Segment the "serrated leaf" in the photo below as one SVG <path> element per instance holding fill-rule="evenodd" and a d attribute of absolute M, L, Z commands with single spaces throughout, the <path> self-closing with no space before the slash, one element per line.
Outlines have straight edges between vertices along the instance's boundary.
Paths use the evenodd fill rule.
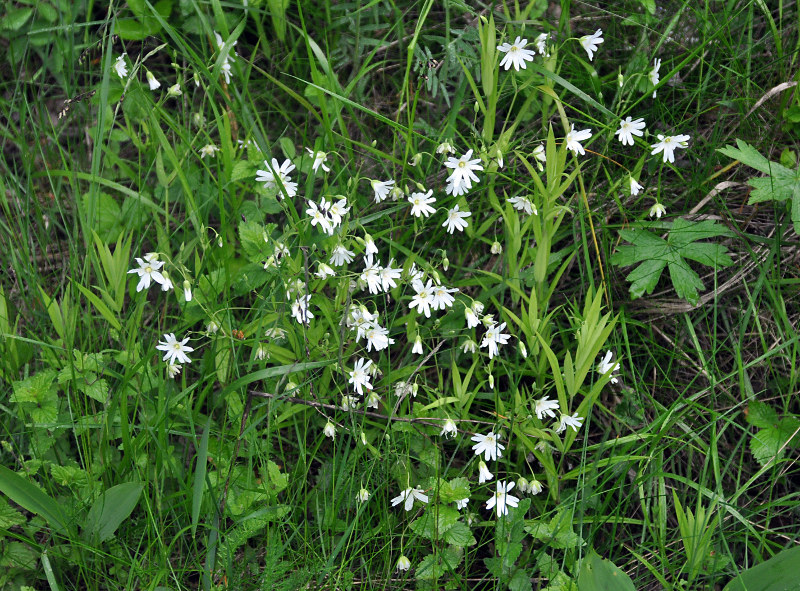
<path fill-rule="evenodd" d="M 776 428 L 760 429 L 750 440 L 750 444 L 751 452 L 758 463 L 763 467 L 775 458 L 776 461 L 783 457 L 785 450 L 781 450 L 785 440 L 780 430 Z"/>
<path fill-rule="evenodd" d="M 232 171 L 230 180 L 233 182 L 245 179 L 252 180 L 256 175 L 256 167 L 248 161 L 242 160 L 235 164 Z"/>
<path fill-rule="evenodd" d="M 422 559 L 416 569 L 414 577 L 418 580 L 435 580 L 454 570 L 460 563 L 463 557 L 463 553 L 453 548 L 448 548 L 436 555 L 431 554 Z"/>
<path fill-rule="evenodd" d="M 240 222 L 238 229 L 240 242 L 245 253 L 250 262 L 259 263 L 267 259 L 271 256 L 274 249 L 265 239 L 265 230 L 263 225 L 254 221 Z"/>
<path fill-rule="evenodd" d="M 629 289 L 633 298 L 652 293 L 656 286 L 665 268 L 669 269 L 671 281 L 678 295 L 692 303 L 697 303 L 700 291 L 706 289 L 699 276 L 690 266 L 686 258 L 711 267 L 726 267 L 733 264 L 725 246 L 716 244 L 697 242 L 698 240 L 731 235 L 731 231 L 712 220 L 692 222 L 680 218 L 673 223 L 667 241 L 643 227 L 637 229 L 620 231 L 621 238 L 632 244 L 620 246 L 610 259 L 615 266 L 626 266 L 639 265 L 625 278 L 632 283 Z"/>
<path fill-rule="evenodd" d="M 445 531 L 443 538 L 445 542 L 457 547 L 465 547 L 475 545 L 477 541 L 472 534 L 470 528 L 464 522 L 458 521 L 450 528 Z"/>
<path fill-rule="evenodd" d="M 86 395 L 95 400 L 102 403 L 106 403 L 108 401 L 109 387 L 107 381 L 102 378 L 86 381 L 80 386 L 80 390 Z"/>
<path fill-rule="evenodd" d="M 514 573 L 511 579 L 508 583 L 508 587 L 509 591 L 530 591 L 533 589 L 531 579 L 527 572 L 521 568 L 518 568 Z"/>
<path fill-rule="evenodd" d="M 446 505 L 429 505 L 425 510 L 421 516 L 411 523 L 410 528 L 416 533 L 421 536 L 434 541 L 441 539 L 446 531 L 453 527 L 458 520 L 460 516 L 459 512 L 454 508 Z"/>
<path fill-rule="evenodd" d="M 750 424 L 763 429 L 775 427 L 779 421 L 779 416 L 776 410 L 769 405 L 761 401 L 751 400 L 748 405 L 746 416 L 746 421 Z"/>
<path fill-rule="evenodd" d="M 56 375 L 55 370 L 45 370 L 21 381 L 13 382 L 13 391 L 10 397 L 10 402 L 15 403 L 29 403 L 38 404 L 50 397 L 53 390 L 52 385 Z"/>
<path fill-rule="evenodd" d="M 14 526 L 24 524 L 27 520 L 24 515 L 12 507 L 4 498 L 0 497 L 0 529 L 8 529 Z"/>
<path fill-rule="evenodd" d="M 748 203 L 753 204 L 769 200 L 782 201 L 792 198 L 791 216 L 796 234 L 800 232 L 800 171 L 788 169 L 779 163 L 770 161 L 763 156 L 754 148 L 742 141 L 737 139 L 737 149 L 730 146 L 720 149 L 720 152 L 745 164 L 769 176 L 760 178 L 750 178 L 747 183 L 754 189 L 750 194 Z"/>

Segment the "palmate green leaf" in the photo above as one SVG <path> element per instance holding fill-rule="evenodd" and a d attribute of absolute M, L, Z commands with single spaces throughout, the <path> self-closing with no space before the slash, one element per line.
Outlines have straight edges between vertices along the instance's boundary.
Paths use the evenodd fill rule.
<path fill-rule="evenodd" d="M 748 203 L 753 204 L 769 200 L 780 201 L 792 199 L 791 216 L 796 234 L 800 232 L 800 171 L 793 171 L 776 162 L 770 161 L 759 153 L 756 149 L 741 140 L 737 140 L 737 149 L 730 145 L 718 150 L 725 155 L 735 159 L 769 176 L 749 179 L 748 184 L 754 189 L 750 194 Z"/>
<path fill-rule="evenodd" d="M 665 268 L 669 268 L 670 277 L 678 296 L 694 304 L 698 302 L 699 294 L 705 287 L 699 276 L 690 266 L 687 259 L 712 267 L 726 267 L 732 265 L 733 261 L 727 254 L 727 248 L 719 244 L 697 242 L 705 239 L 732 235 L 731 231 L 712 220 L 694 222 L 678 218 L 671 226 L 671 230 L 666 240 L 648 230 L 649 227 L 670 227 L 663 224 L 646 224 L 639 228 L 619 231 L 621 238 L 631 244 L 622 246 L 612 255 L 611 262 L 618 267 L 639 265 L 625 278 L 631 282 L 630 291 L 634 299 L 653 292 Z"/>

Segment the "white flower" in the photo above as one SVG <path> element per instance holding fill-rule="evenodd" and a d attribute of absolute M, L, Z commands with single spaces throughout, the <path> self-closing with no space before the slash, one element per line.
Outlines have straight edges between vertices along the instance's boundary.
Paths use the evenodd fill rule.
<path fill-rule="evenodd" d="M 550 55 L 547 51 L 547 42 L 549 37 L 547 33 L 540 33 L 537 37 L 534 42 L 540 54 L 544 55 L 546 57 L 550 57 Z"/>
<path fill-rule="evenodd" d="M 162 291 L 167 291 L 171 289 L 173 289 L 174 286 L 167 272 L 163 270 L 162 275 L 164 279 L 164 280 L 161 285 L 162 287 Z"/>
<path fill-rule="evenodd" d="M 602 360 L 598 364 L 597 369 L 598 373 L 604 375 L 610 372 L 612 373 L 618 370 L 620 365 L 619 362 L 612 362 L 613 353 L 609 350 L 606 353 L 606 354 Z M 609 381 L 613 384 L 618 383 L 618 379 L 612 375 Z"/>
<path fill-rule="evenodd" d="M 402 274 L 402 269 L 394 268 L 392 266 L 393 259 L 389 261 L 387 266 L 380 269 L 381 286 L 383 291 L 387 292 L 392 288 L 396 288 L 397 286 L 395 280 L 401 278 Z"/>
<path fill-rule="evenodd" d="M 516 196 L 506 200 L 516 209 L 523 212 L 528 215 L 539 215 L 536 207 L 528 196 Z"/>
<path fill-rule="evenodd" d="M 269 357 L 269 353 L 267 347 L 263 344 L 259 344 L 256 350 L 255 355 L 256 360 L 263 360 Z"/>
<path fill-rule="evenodd" d="M 359 502 L 367 502 L 370 497 L 370 492 L 364 488 L 361 488 L 357 494 L 355 499 Z"/>
<path fill-rule="evenodd" d="M 549 396 L 544 396 L 544 397 L 536 401 L 534 411 L 538 419 L 543 420 L 545 416 L 553 418 L 556 416 L 554 411 L 559 409 L 559 402 L 555 400 L 549 400 Z"/>
<path fill-rule="evenodd" d="M 504 322 L 499 325 L 493 323 L 493 324 L 488 327 L 481 343 L 481 348 L 488 347 L 489 356 L 491 360 L 498 353 L 498 344 L 502 345 L 507 344 L 511 335 L 502 333 L 503 329 L 506 327 L 506 323 Z"/>
<path fill-rule="evenodd" d="M 643 188 L 642 184 L 641 186 L 632 176 L 629 177 L 630 183 L 630 194 L 633 196 L 638 195 Z"/>
<path fill-rule="evenodd" d="M 571 124 L 571 129 L 568 133 L 565 139 L 567 148 L 577 154 L 584 155 L 585 151 L 580 142 L 590 139 L 592 136 L 591 129 L 586 129 L 578 131 L 575 131 L 574 124 Z"/>
<path fill-rule="evenodd" d="M 433 290 L 433 299 L 431 305 L 434 310 L 438 310 L 439 309 L 444 310 L 447 308 L 452 306 L 455 300 L 451 294 L 460 291 L 456 288 L 447 288 L 441 285 L 437 285 Z"/>
<path fill-rule="evenodd" d="M 167 281 L 160 271 L 165 262 L 156 260 L 153 256 L 146 255 L 144 259 L 136 257 L 139 267 L 129 270 L 127 274 L 134 273 L 139 275 L 140 279 L 136 291 L 139 292 L 150 287 L 151 281 L 162 285 Z"/>
<path fill-rule="evenodd" d="M 325 152 L 312 150 L 306 147 L 306 150 L 309 154 L 314 160 L 312 166 L 312 170 L 316 173 L 321 166 L 324 172 L 329 172 L 330 168 L 324 163 L 327 161 L 327 153 Z"/>
<path fill-rule="evenodd" d="M 592 62 L 594 53 L 598 48 L 599 44 L 604 42 L 602 30 L 598 29 L 594 34 L 581 37 L 579 41 L 587 53 L 590 60 Z"/>
<path fill-rule="evenodd" d="M 471 190 L 472 182 L 478 183 L 480 181 L 473 171 L 484 171 L 480 158 L 471 159 L 473 151 L 471 148 L 467 153 L 460 158 L 449 157 L 445 163 L 445 167 L 453 169 L 452 174 L 448 177 L 447 182 Z"/>
<path fill-rule="evenodd" d="M 417 334 L 412 349 L 412 353 L 420 355 L 423 354 L 422 340 L 419 334 Z"/>
<path fill-rule="evenodd" d="M 295 167 L 288 158 L 280 166 L 277 159 L 273 157 L 271 165 L 265 160 L 266 170 L 257 170 L 256 182 L 263 182 L 266 188 L 273 189 L 279 188 L 278 180 L 289 197 L 295 197 L 297 190 L 297 183 L 290 180 L 289 173 L 295 169 Z"/>
<path fill-rule="evenodd" d="M 392 506 L 396 506 L 401 503 L 404 503 L 404 507 L 406 511 L 410 511 L 413 507 L 414 501 L 416 499 L 423 503 L 428 503 L 428 496 L 424 494 L 423 490 L 420 488 L 411 488 L 409 487 L 401 492 L 399 496 L 391 499 Z"/>
<path fill-rule="evenodd" d="M 169 363 L 167 367 L 167 373 L 169 378 L 174 379 L 180 372 L 183 367 L 179 364 L 173 363 Z"/>
<path fill-rule="evenodd" d="M 453 208 L 448 211 L 448 216 L 444 223 L 442 223 L 442 227 L 447 227 L 447 231 L 453 235 L 454 230 L 463 231 L 468 225 L 464 218 L 471 216 L 471 212 L 467 211 L 461 212 L 457 203 Z"/>
<path fill-rule="evenodd" d="M 467 339 L 462 343 L 461 347 L 464 353 L 473 353 L 473 354 L 477 351 L 478 347 L 477 343 L 471 339 Z"/>
<path fill-rule="evenodd" d="M 442 431 L 440 432 L 440 436 L 448 436 L 451 438 L 455 437 L 457 433 L 457 425 L 451 418 L 447 418 L 443 425 Z"/>
<path fill-rule="evenodd" d="M 213 144 L 208 144 L 199 149 L 200 154 L 202 159 L 207 156 L 212 157 L 220 150 L 218 147 Z"/>
<path fill-rule="evenodd" d="M 345 264 L 348 264 L 354 260 L 355 253 L 348 250 L 341 244 L 339 244 L 332 250 L 332 255 L 329 262 L 335 266 L 341 266 Z"/>
<path fill-rule="evenodd" d="M 358 397 L 349 395 L 342 395 L 341 406 L 342 410 L 346 412 L 354 409 L 358 405 L 359 401 Z"/>
<path fill-rule="evenodd" d="M 335 276 L 335 272 L 329 265 L 319 261 L 318 266 L 318 270 L 315 274 L 318 278 L 322 279 L 326 279 L 326 278 Z"/>
<path fill-rule="evenodd" d="M 462 499 L 458 500 L 455 501 L 456 505 L 457 510 L 461 510 L 467 507 L 469 500 L 468 496 L 467 498 Z"/>
<path fill-rule="evenodd" d="M 120 79 L 121 78 L 125 78 L 128 74 L 127 65 L 124 58 L 126 54 L 124 53 L 117 57 L 115 63 L 113 64 L 113 68 Z"/>
<path fill-rule="evenodd" d="M 191 359 L 185 354 L 195 350 L 185 344 L 189 341 L 189 336 L 179 342 L 173 333 L 164 334 L 164 341 L 159 341 L 156 349 L 166 352 L 163 359 L 169 363 L 191 363 Z"/>
<path fill-rule="evenodd" d="M 650 154 L 653 155 L 663 151 L 663 162 L 675 163 L 674 150 L 677 148 L 687 148 L 690 135 L 665 136 L 661 134 L 656 134 L 659 142 L 651 146 L 653 149 Z"/>
<path fill-rule="evenodd" d="M 365 268 L 359 277 L 362 287 L 365 283 L 371 294 L 378 294 L 381 289 L 380 266 L 379 262 L 373 260 L 372 256 L 370 255 L 364 258 L 365 264 Z"/>
<path fill-rule="evenodd" d="M 327 202 L 323 198 L 322 202 L 328 209 L 332 224 L 335 227 L 341 224 L 342 218 L 350 211 L 350 207 L 347 206 L 347 201 L 343 198 L 338 200 L 334 203 L 332 203 L 328 206 Z"/>
<path fill-rule="evenodd" d="M 167 90 L 168 97 L 177 97 L 182 95 L 183 94 L 179 83 L 176 83 L 168 88 L 168 92 Z"/>
<path fill-rule="evenodd" d="M 378 254 L 378 249 L 374 241 L 374 240 L 370 234 L 366 234 L 364 238 L 365 250 L 365 256 L 369 256 L 373 254 Z"/>
<path fill-rule="evenodd" d="M 206 328 L 206 329 L 209 334 L 214 334 L 218 332 L 220 327 L 218 323 L 217 322 L 212 320 L 208 324 Z"/>
<path fill-rule="evenodd" d="M 518 505 L 519 499 L 512 495 L 508 494 L 514 487 L 514 482 L 509 482 L 505 483 L 498 481 L 496 492 L 487 502 L 486 507 L 489 510 L 496 508 L 498 516 L 508 515 L 508 507 L 517 507 Z"/>
<path fill-rule="evenodd" d="M 410 560 L 405 556 L 401 556 L 397 562 L 396 571 L 408 571 L 411 565 Z"/>
<path fill-rule="evenodd" d="M 666 214 L 666 209 L 664 205 L 657 201 L 649 210 L 649 217 L 653 217 L 655 215 L 659 220 L 661 216 Z"/>
<path fill-rule="evenodd" d="M 648 78 L 654 87 L 658 84 L 660 80 L 660 76 L 659 71 L 661 64 L 661 58 L 654 58 L 654 64 L 653 68 L 648 74 Z M 654 88 L 652 97 L 655 98 L 657 92 Z"/>
<path fill-rule="evenodd" d="M 390 192 L 395 184 L 394 180 L 383 181 L 371 180 L 371 186 L 374 192 L 375 203 L 380 203 L 388 197 Z"/>
<path fill-rule="evenodd" d="M 381 399 L 379 395 L 375 391 L 371 391 L 367 398 L 367 408 L 371 408 L 378 409 Z"/>
<path fill-rule="evenodd" d="M 411 213 L 416 217 L 422 216 L 426 217 L 435 212 L 435 209 L 428 204 L 433 203 L 437 200 L 432 195 L 433 191 L 430 190 L 426 193 L 414 192 L 408 197 L 408 201 L 412 204 L 412 208 Z"/>
<path fill-rule="evenodd" d="M 556 429 L 556 433 L 560 433 L 565 431 L 567 426 L 570 426 L 573 430 L 577 432 L 582 425 L 584 419 L 577 414 L 576 412 L 573 416 L 562 414 L 560 418 L 559 424 Z"/>
<path fill-rule="evenodd" d="M 310 320 L 315 316 L 310 312 L 309 307 L 311 295 L 309 294 L 300 297 L 293 302 L 291 309 L 292 315 L 298 323 L 308 325 Z"/>
<path fill-rule="evenodd" d="M 527 360 L 528 354 L 527 348 L 525 344 L 522 340 L 520 340 L 518 345 L 522 356 L 525 360 L 526 358 Z"/>
<path fill-rule="evenodd" d="M 619 141 L 624 145 L 634 145 L 634 141 L 633 136 L 641 137 L 646 126 L 645 121 L 641 118 L 634 120 L 629 116 L 620 122 L 620 128 L 615 133 L 618 137 Z"/>
<path fill-rule="evenodd" d="M 516 71 L 526 68 L 526 61 L 532 61 L 536 53 L 529 49 L 524 49 L 527 43 L 527 39 L 521 39 L 518 35 L 513 44 L 504 43 L 497 47 L 497 50 L 505 54 L 499 65 L 500 67 L 504 67 L 508 70 L 513 66 Z"/>
<path fill-rule="evenodd" d="M 479 456 L 483 453 L 486 461 L 492 460 L 493 461 L 502 456 L 502 452 L 506 447 L 498 442 L 496 434 L 493 431 L 486 435 L 477 434 L 471 437 L 471 440 L 477 443 L 472 448 L 475 454 Z"/>
<path fill-rule="evenodd" d="M 424 314 L 426 318 L 430 318 L 430 309 L 433 303 L 433 285 L 431 280 L 429 279 L 426 285 L 423 286 L 422 281 L 411 284 L 417 294 L 413 297 L 409 305 L 410 308 L 417 308 L 417 311 Z"/>
<path fill-rule="evenodd" d="M 529 484 L 528 480 L 523 477 L 521 477 L 516 481 L 516 485 L 519 492 L 524 493 L 528 492 Z"/>
<path fill-rule="evenodd" d="M 146 71 L 146 76 L 149 86 L 150 90 L 155 90 L 159 88 L 161 84 L 149 70 Z"/>
<path fill-rule="evenodd" d="M 534 477 L 530 482 L 528 488 L 528 492 L 533 495 L 536 495 L 542 492 L 543 488 L 542 484 Z"/>
<path fill-rule="evenodd" d="M 453 153 L 457 152 L 453 146 L 449 141 L 445 141 L 438 145 L 435 151 L 438 154 Z"/>
<path fill-rule="evenodd" d="M 352 384 L 359 395 L 363 395 L 363 388 L 372 389 L 372 385 L 370 382 L 370 376 L 368 371 L 372 363 L 372 360 L 361 358 L 359 358 L 355 363 L 353 370 L 349 372 L 350 376 L 348 382 Z"/>
<path fill-rule="evenodd" d="M 480 319 L 474 308 L 475 307 L 473 302 L 473 306 L 465 306 L 465 318 L 467 322 L 467 328 L 472 328 L 477 327 L 480 323 Z"/>
<path fill-rule="evenodd" d="M 388 348 L 389 344 L 394 344 L 395 340 L 388 337 L 388 329 L 373 323 L 372 325 L 365 329 L 365 336 L 367 340 L 367 351 L 371 351 L 373 348 L 378 351 Z"/>
<path fill-rule="evenodd" d="M 536 160 L 540 171 L 542 170 L 542 164 L 546 163 L 546 154 L 544 146 L 541 144 L 534 149 L 532 154 Z"/>
<path fill-rule="evenodd" d="M 330 421 L 328 421 L 325 426 L 323 431 L 324 435 L 332 439 L 334 439 L 336 435 L 336 428 L 334 424 Z"/>
<path fill-rule="evenodd" d="M 286 337 L 286 331 L 279 327 L 271 327 L 265 331 L 265 336 L 270 339 L 281 340 Z"/>
<path fill-rule="evenodd" d="M 490 250 L 491 254 L 497 255 L 501 254 L 503 252 L 503 248 L 499 241 L 495 240 L 492 244 Z"/>
<path fill-rule="evenodd" d="M 479 483 L 481 484 L 489 481 L 493 479 L 493 474 L 489 471 L 487 465 L 482 459 L 479 463 Z"/>

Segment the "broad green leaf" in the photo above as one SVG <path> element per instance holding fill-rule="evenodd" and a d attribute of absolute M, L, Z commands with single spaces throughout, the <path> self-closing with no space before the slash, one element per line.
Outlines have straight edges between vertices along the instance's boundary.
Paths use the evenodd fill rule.
<path fill-rule="evenodd" d="M 780 429 L 774 428 L 760 429 L 750 440 L 750 446 L 751 452 L 759 464 L 763 467 L 773 459 L 778 460 L 783 457 L 785 450 L 780 450 L 786 441 Z"/>
<path fill-rule="evenodd" d="M 38 373 L 24 380 L 13 383 L 13 392 L 9 400 L 20 404 L 23 409 L 30 417 L 35 424 L 44 424 L 53 423 L 57 420 L 58 410 L 58 396 L 57 391 L 53 384 L 57 373 L 53 370 L 47 370 Z"/>
<path fill-rule="evenodd" d="M 454 508 L 446 505 L 428 505 L 421 516 L 411 523 L 410 528 L 416 533 L 421 536 L 434 541 L 442 538 L 445 532 L 455 525 L 460 516 L 459 512 Z"/>
<path fill-rule="evenodd" d="M 800 591 L 800 581 L 797 568 L 800 563 L 800 547 L 796 546 L 783 550 L 771 558 L 741 573 L 728 583 L 722 591 Z"/>
<path fill-rule="evenodd" d="M 727 146 L 718 150 L 722 153 L 743 163 L 769 176 L 749 179 L 748 184 L 754 189 L 750 194 L 748 203 L 753 204 L 769 200 L 782 201 L 792 198 L 791 216 L 796 234 L 800 232 L 800 170 L 791 170 L 776 162 L 770 161 L 759 153 L 756 149 L 741 140 L 737 140 L 737 148 Z"/>
<path fill-rule="evenodd" d="M 688 263 L 687 259 L 712 267 L 727 267 L 734 263 L 728 255 L 726 247 L 717 244 L 697 242 L 705 239 L 732 235 L 731 231 L 712 220 L 693 222 L 678 218 L 671 226 L 671 230 L 666 240 L 648 230 L 649 227 L 665 228 L 665 224 L 645 224 L 640 228 L 620 231 L 621 238 L 632 244 L 620 246 L 612 256 L 611 261 L 615 266 L 626 266 L 639 265 L 625 278 L 631 282 L 630 290 L 632 297 L 636 298 L 653 292 L 665 268 L 669 269 L 671 281 L 678 295 L 694 305 L 698 300 L 700 291 L 706 289 L 699 276 Z"/>
<path fill-rule="evenodd" d="M 533 588 L 530 576 L 526 571 L 519 567 L 514 573 L 508 584 L 509 591 L 531 591 Z"/>
<path fill-rule="evenodd" d="M 771 428 L 776 426 L 779 421 L 779 416 L 777 412 L 772 406 L 760 401 L 751 400 L 748 405 L 745 415 L 746 421 L 750 424 L 760 428 Z"/>
<path fill-rule="evenodd" d="M 22 28 L 31 16 L 33 12 L 33 8 L 27 7 L 29 8 L 15 8 L 7 11 L 6 13 L 0 21 L 0 28 L 7 30 L 16 31 Z"/>
<path fill-rule="evenodd" d="M 415 571 L 416 580 L 434 580 L 447 574 L 454 570 L 460 563 L 463 557 L 463 552 L 456 548 L 447 548 L 435 555 L 428 555 L 421 560 Z"/>
<path fill-rule="evenodd" d="M 593 549 L 583 560 L 578 574 L 577 583 L 578 591 L 636 591 L 631 578 L 611 562 L 600 557 Z"/>
<path fill-rule="evenodd" d="M 67 533 L 69 529 L 67 521 L 61 508 L 57 502 L 28 480 L 4 466 L 0 466 L 0 492 L 6 495 L 9 499 L 31 512 L 42 517 L 53 529 L 60 533 Z"/>
<path fill-rule="evenodd" d="M 450 528 L 445 531 L 443 538 L 445 542 L 457 547 L 465 547 L 475 545 L 477 541 L 472 534 L 470 528 L 464 522 L 458 521 Z"/>
<path fill-rule="evenodd" d="M 141 483 L 128 482 L 114 486 L 105 491 L 94 503 L 87 516 L 84 526 L 84 531 L 93 538 L 97 537 L 98 541 L 102 542 L 112 537 L 122 522 L 130 516 L 139 500 L 143 487 Z"/>

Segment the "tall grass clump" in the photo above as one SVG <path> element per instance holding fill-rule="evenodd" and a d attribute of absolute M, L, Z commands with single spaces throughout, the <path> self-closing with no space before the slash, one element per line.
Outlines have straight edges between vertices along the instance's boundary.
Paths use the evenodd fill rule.
<path fill-rule="evenodd" d="M 131 1 L 125 3 L 7 2 L 0 23 L 3 47 L 0 173 L 0 384 L 0 587 L 11 589 L 215 589 L 680 589 L 773 590 L 795 584 L 798 457 L 796 245 L 800 221 L 796 6 L 752 1 L 688 3 L 461 2 Z"/>

